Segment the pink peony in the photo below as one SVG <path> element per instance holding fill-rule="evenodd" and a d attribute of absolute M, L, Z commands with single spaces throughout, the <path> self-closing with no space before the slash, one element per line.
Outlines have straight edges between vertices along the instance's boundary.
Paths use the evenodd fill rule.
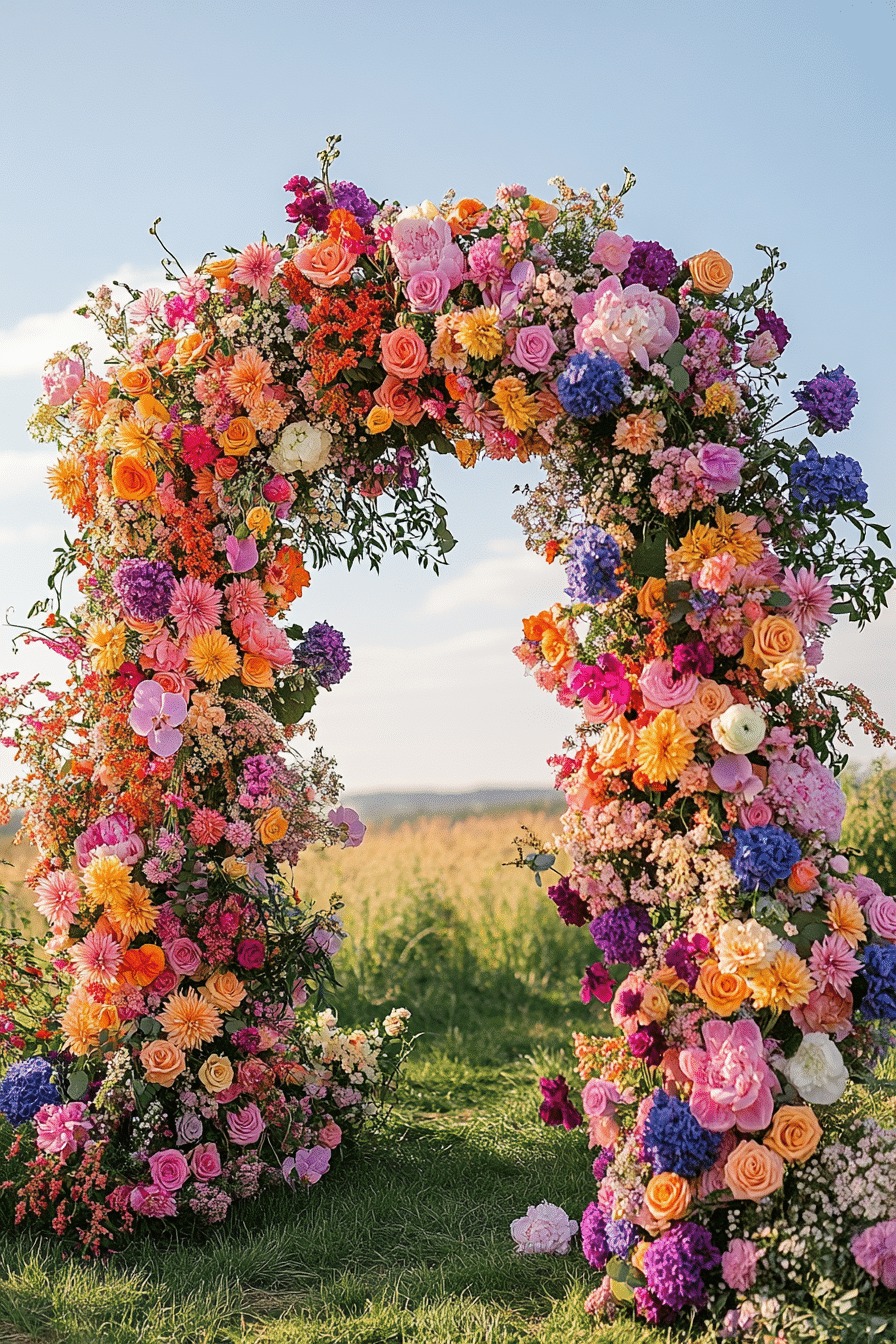
<path fill-rule="evenodd" d="M 130 1191 L 129 1200 L 130 1208 L 136 1213 L 145 1217 L 158 1217 L 175 1216 L 177 1212 L 177 1204 L 173 1194 L 163 1190 L 154 1184 L 148 1185 L 142 1184 L 135 1187 Z"/>
<path fill-rule="evenodd" d="M 851 1249 L 857 1264 L 867 1272 L 876 1283 L 881 1282 L 887 1289 L 896 1290 L 896 1219 L 891 1219 L 870 1226 L 851 1240 Z"/>
<path fill-rule="evenodd" d="M 765 1057 L 762 1036 L 754 1020 L 744 1019 L 732 1023 L 716 1020 L 703 1023 L 702 1032 L 706 1048 L 687 1047 L 680 1053 L 679 1062 L 681 1070 L 694 1085 L 688 1105 L 702 1127 L 721 1133 L 736 1126 L 743 1132 L 762 1130 L 770 1123 L 774 1107 L 773 1094 L 781 1088 Z"/>
<path fill-rule="evenodd" d="M 700 446 L 696 458 L 702 476 L 707 485 L 717 494 L 727 493 L 738 488 L 742 481 L 741 472 L 745 459 L 742 453 L 735 447 L 731 445 L 708 442 Z"/>
<path fill-rule="evenodd" d="M 160 1189 L 167 1192 L 174 1192 L 182 1187 L 190 1175 L 190 1169 L 182 1153 L 177 1148 L 169 1148 L 149 1155 L 149 1167 L 153 1182 Z"/>
<path fill-rule="evenodd" d="M 284 630 L 276 625 L 266 616 L 252 614 L 234 619 L 232 625 L 234 634 L 245 651 L 262 656 L 275 667 L 287 667 L 293 662 L 293 652 Z"/>
<path fill-rule="evenodd" d="M 633 238 L 628 235 L 621 235 L 612 230 L 605 230 L 597 236 L 589 260 L 616 274 L 621 274 L 628 266 L 634 244 Z"/>
<path fill-rule="evenodd" d="M 266 1126 L 256 1103 L 251 1104 L 235 1112 L 227 1113 L 227 1132 L 231 1141 L 241 1146 L 246 1146 L 256 1143 L 260 1138 Z"/>
<path fill-rule="evenodd" d="M 339 1125 L 331 1119 L 322 1127 L 317 1136 L 318 1144 L 330 1149 L 334 1149 L 340 1144 L 342 1137 L 342 1131 Z"/>
<path fill-rule="evenodd" d="M 513 350 L 510 357 L 512 362 L 521 368 L 533 374 L 545 371 L 558 350 L 550 327 L 542 324 L 525 327 L 518 330 Z"/>
<path fill-rule="evenodd" d="M 721 1263 L 722 1276 L 727 1286 L 740 1292 L 746 1292 L 756 1280 L 756 1267 L 759 1256 L 759 1247 L 752 1241 L 736 1238 L 729 1243 L 727 1250 L 723 1253 Z"/>
<path fill-rule="evenodd" d="M 316 1183 L 329 1168 L 330 1152 L 328 1146 L 318 1145 L 310 1149 L 300 1149 L 291 1157 L 286 1158 L 282 1165 L 282 1172 L 288 1184 L 292 1187 L 294 1178 L 307 1185 Z"/>
<path fill-rule="evenodd" d="M 115 855 L 125 863 L 131 865 L 144 856 L 145 850 L 142 840 L 135 830 L 134 822 L 127 814 L 119 812 L 100 818 L 89 826 L 74 842 L 75 856 L 79 866 L 85 869 L 94 855 Z"/>
<path fill-rule="evenodd" d="M 645 709 L 657 713 L 661 710 L 675 708 L 692 700 L 698 688 L 698 677 L 692 673 L 679 674 L 670 661 L 656 659 L 644 665 L 638 683 L 643 694 Z"/>
<path fill-rule="evenodd" d="M 670 348 L 678 335 L 680 326 L 678 313 L 672 301 L 640 284 L 627 286 L 624 291 L 618 278 L 614 276 L 603 281 L 596 290 L 575 296 L 572 307 L 577 321 L 575 332 L 576 351 L 601 351 L 617 360 L 626 369 L 633 359 L 647 370 L 651 357 L 661 356 Z"/>
<path fill-rule="evenodd" d="M 578 1232 L 578 1223 L 569 1219 L 562 1208 L 544 1200 L 539 1206 L 529 1206 L 526 1215 L 512 1221 L 510 1231 L 519 1253 L 567 1254 L 572 1237 Z"/>
<path fill-rule="evenodd" d="M 85 371 L 81 361 L 70 356 L 63 356 L 47 367 L 42 376 L 42 382 L 48 403 L 52 406 L 60 406 L 68 402 L 84 381 Z"/>
<path fill-rule="evenodd" d="M 60 1105 L 43 1105 L 34 1116 L 37 1146 L 42 1152 L 56 1154 L 66 1157 L 77 1150 L 88 1138 L 93 1123 L 87 1116 L 87 1106 L 84 1102 L 75 1101 Z"/>
<path fill-rule="evenodd" d="M 465 260 L 462 251 L 454 241 L 450 225 L 444 218 L 438 218 L 400 219 L 395 222 L 390 245 L 401 279 L 406 282 L 418 272 L 439 272 L 447 279 L 449 288 L 454 288 L 464 276 Z"/>
<path fill-rule="evenodd" d="M 790 824 L 799 835 L 821 830 L 831 843 L 837 843 L 846 809 L 846 799 L 834 776 L 815 756 L 810 747 L 805 747 L 797 753 L 795 760 L 788 762 L 775 760 L 770 764 L 766 792 L 768 802 L 780 816 L 783 823 Z"/>
<path fill-rule="evenodd" d="M 222 1170 L 219 1152 L 214 1142 L 209 1142 L 196 1145 L 190 1155 L 190 1169 L 195 1178 L 200 1181 L 208 1181 L 220 1175 Z"/>

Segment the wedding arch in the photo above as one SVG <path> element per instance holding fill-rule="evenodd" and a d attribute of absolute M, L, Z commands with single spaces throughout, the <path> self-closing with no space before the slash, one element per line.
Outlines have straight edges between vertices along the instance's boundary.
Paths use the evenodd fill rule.
<path fill-rule="evenodd" d="M 597 1187 L 581 1221 L 583 1254 L 601 1275 L 588 1309 L 609 1317 L 625 1302 L 652 1323 L 713 1305 L 746 1330 L 796 1187 L 837 1175 L 829 1112 L 851 1078 L 869 1078 L 896 1018 L 896 903 L 839 853 L 838 730 L 852 718 L 883 734 L 861 693 L 817 674 L 834 616 L 865 622 L 877 614 L 894 579 L 856 461 L 820 453 L 813 439 L 847 429 L 858 395 L 844 368 L 824 369 L 791 395 L 812 437 L 795 437 L 776 408 L 788 328 L 771 306 L 779 253 L 766 246 L 760 278 L 735 290 L 731 265 L 713 249 L 686 258 L 618 231 L 629 172 L 620 191 L 574 192 L 558 177 L 554 203 L 505 185 L 492 203 L 449 197 L 404 209 L 330 176 L 338 138 L 330 139 L 317 177 L 289 181 L 291 235 L 207 256 L 188 274 L 165 248 L 167 289 L 96 291 L 85 306 L 113 354 L 93 370 L 87 343 L 52 356 L 31 431 L 58 448 L 48 487 L 80 525 L 59 551 L 38 637 L 70 664 L 65 691 L 4 678 L 2 706 L 24 773 L 25 830 L 41 855 L 28 880 L 50 929 L 43 962 L 24 938 L 6 934 L 0 1106 L 9 1123 L 20 1221 L 49 1225 L 98 1255 L 148 1219 L 224 1220 L 231 1202 L 268 1184 L 317 1182 L 344 1133 L 375 1112 L 405 1049 L 406 1009 L 367 1032 L 342 1029 L 326 997 L 342 932 L 337 910 L 303 910 L 299 856 L 309 844 L 360 844 L 364 823 L 338 804 L 342 783 L 321 749 L 297 753 L 315 697 L 350 670 L 350 653 L 332 625 L 285 623 L 316 567 L 398 552 L 438 566 L 454 543 L 429 475 L 428 454 L 542 461 L 544 472 L 516 512 L 530 547 L 564 570 L 554 606 L 526 618 L 517 657 L 577 720 L 554 768 L 569 805 L 555 843 L 570 855 L 573 870 L 548 890 L 562 920 L 589 928 L 597 951 L 583 975 L 582 1001 L 609 1004 L 616 1035 L 575 1038 Z M 896 1216 L 875 1216 L 853 1200 L 851 1264 L 864 1283 L 896 1288 Z M 517 1229 L 521 1247 L 555 1251 L 577 1227 L 556 1210 Z M 563 1077 L 542 1080 L 542 1118 L 575 1130 L 583 1119 Z M 76 572 L 81 602 L 65 614 L 60 581 Z M 896 1134 L 876 1130 L 869 1142 L 896 1154 Z M 548 848 L 526 859 L 539 875 L 553 863 Z"/>

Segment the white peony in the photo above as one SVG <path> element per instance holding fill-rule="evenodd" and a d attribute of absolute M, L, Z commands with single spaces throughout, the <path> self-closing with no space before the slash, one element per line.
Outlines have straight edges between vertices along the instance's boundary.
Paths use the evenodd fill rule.
<path fill-rule="evenodd" d="M 329 432 L 303 420 L 289 425 L 283 430 L 275 447 L 268 460 L 270 466 L 276 471 L 285 475 L 300 471 L 307 475 L 321 468 L 329 458 L 333 437 Z"/>
<path fill-rule="evenodd" d="M 747 755 L 762 743 L 766 735 L 766 722 L 762 715 L 748 706 L 741 704 L 733 704 L 720 715 L 711 720 L 711 728 L 714 738 L 725 750 L 737 755 Z"/>
<path fill-rule="evenodd" d="M 511 1232 L 519 1253 L 538 1253 L 567 1254 L 570 1241 L 578 1230 L 579 1224 L 569 1218 L 559 1206 L 544 1201 L 537 1206 L 529 1206 L 526 1216 L 514 1220 L 511 1225 Z"/>
<path fill-rule="evenodd" d="M 441 216 L 439 210 L 432 201 L 426 199 L 419 205 L 405 207 L 396 217 L 396 221 L 419 219 L 434 219 Z"/>
<path fill-rule="evenodd" d="M 782 1071 L 804 1100 L 814 1105 L 830 1105 L 840 1099 L 847 1085 L 848 1075 L 841 1053 L 835 1044 L 825 1033 L 815 1032 L 805 1035 L 795 1055 L 782 1066 Z"/>

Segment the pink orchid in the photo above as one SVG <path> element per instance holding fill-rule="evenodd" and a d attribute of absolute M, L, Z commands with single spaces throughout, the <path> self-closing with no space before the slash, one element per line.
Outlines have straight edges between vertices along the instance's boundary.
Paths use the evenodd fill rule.
<path fill-rule="evenodd" d="M 177 729 L 187 715 L 187 703 L 182 695 L 164 692 L 156 680 L 143 680 L 135 690 L 129 720 L 130 727 L 140 736 L 146 736 L 149 749 L 159 756 L 169 757 L 175 754 L 183 742 L 183 734 Z"/>
<path fill-rule="evenodd" d="M 358 814 L 351 808 L 340 807 L 329 812 L 328 819 L 331 825 L 343 832 L 343 848 L 360 846 L 366 833 L 366 826 L 362 823 Z"/>
<path fill-rule="evenodd" d="M 710 774 L 713 781 L 723 792 L 741 795 L 748 804 L 762 789 L 763 785 L 761 779 L 753 773 L 752 765 L 747 756 L 724 754 L 711 766 Z"/>

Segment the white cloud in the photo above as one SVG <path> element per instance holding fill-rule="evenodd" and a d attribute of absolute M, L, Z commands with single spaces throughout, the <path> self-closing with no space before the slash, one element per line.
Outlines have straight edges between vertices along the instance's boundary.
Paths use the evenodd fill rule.
<path fill-rule="evenodd" d="M 491 556 L 476 562 L 457 576 L 445 578 L 427 594 L 423 608 L 427 614 L 440 616 L 465 610 L 476 611 L 488 607 L 512 611 L 520 617 L 542 609 L 561 599 L 565 579 L 563 568 L 558 565 L 550 566 L 538 555 L 525 549 L 522 542 L 502 539 L 490 542 Z"/>
<path fill-rule="evenodd" d="M 23 450 L 0 450 L 0 499 L 7 499 L 14 496 L 45 489 L 45 477 L 47 469 L 56 456 L 55 452 L 40 448 L 33 451 Z"/>
<path fill-rule="evenodd" d="M 0 547 L 18 546 L 29 544 L 46 544 L 52 539 L 57 539 L 61 542 L 61 536 L 58 528 L 45 524 L 34 523 L 16 527 L 6 527 L 0 528 Z"/>
<path fill-rule="evenodd" d="M 825 646 L 825 655 L 819 674 L 841 685 L 855 684 L 868 695 L 872 705 L 890 731 L 896 734 L 896 595 L 892 607 L 884 610 L 878 620 L 860 632 L 856 626 L 842 622 L 837 624 Z M 872 742 L 860 729 L 852 728 L 850 734 L 854 749 L 850 754 L 864 762 L 877 754 Z"/>
<path fill-rule="evenodd" d="M 73 310 L 87 301 L 86 291 L 57 312 L 28 315 L 10 328 L 0 329 L 0 377 L 16 377 L 42 371 L 46 360 L 56 352 L 79 342 L 88 341 L 100 363 L 111 352 L 96 324 L 76 315 Z M 125 262 L 115 271 L 87 287 L 94 292 L 100 284 L 112 285 L 113 280 L 123 281 L 141 290 L 153 284 L 161 286 L 166 285 L 160 269 L 139 268 Z M 114 291 L 119 298 L 127 296 L 125 291 Z"/>

